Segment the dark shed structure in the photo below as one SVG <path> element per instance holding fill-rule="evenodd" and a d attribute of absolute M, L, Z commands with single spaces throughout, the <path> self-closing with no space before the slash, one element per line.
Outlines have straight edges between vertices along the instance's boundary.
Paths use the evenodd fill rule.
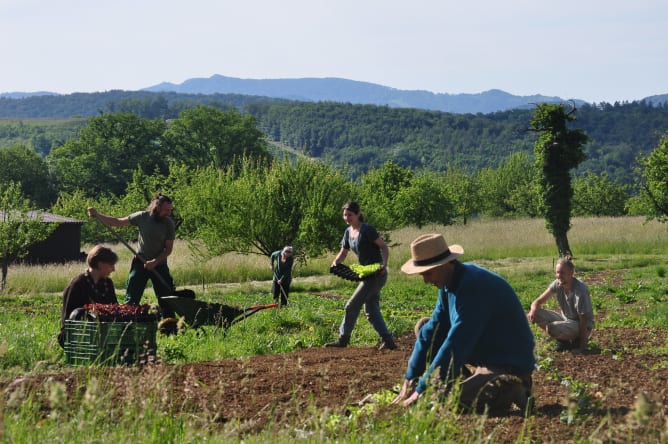
<path fill-rule="evenodd" d="M 57 226 L 50 236 L 44 240 L 35 243 L 30 246 L 27 255 L 20 260 L 25 263 L 37 264 L 60 263 L 71 261 L 79 261 L 85 259 L 85 253 L 80 252 L 81 240 L 81 228 L 85 221 L 44 212 L 31 211 L 28 214 L 31 219 L 41 218 L 44 223 L 57 224 Z"/>

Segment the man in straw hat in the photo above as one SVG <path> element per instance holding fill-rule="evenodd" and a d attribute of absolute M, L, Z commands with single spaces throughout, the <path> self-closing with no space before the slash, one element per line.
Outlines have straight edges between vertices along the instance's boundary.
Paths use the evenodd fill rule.
<path fill-rule="evenodd" d="M 530 406 L 532 375 L 535 366 L 534 339 L 521 303 L 512 287 L 497 274 L 471 263 L 463 263 L 456 260 L 465 252 L 460 245 L 448 245 L 441 234 L 425 234 L 411 242 L 412 258 L 401 267 L 406 274 L 421 274 L 425 283 L 438 287 L 438 301 L 430 319 L 416 331 L 417 339 L 410 359 L 401 391 L 392 403 L 410 406 L 425 392 L 431 375 L 438 375 L 449 391 L 453 382 L 460 381 L 460 404 L 479 412 L 488 407 L 492 413 L 511 410 L 513 403 L 525 413 Z"/>

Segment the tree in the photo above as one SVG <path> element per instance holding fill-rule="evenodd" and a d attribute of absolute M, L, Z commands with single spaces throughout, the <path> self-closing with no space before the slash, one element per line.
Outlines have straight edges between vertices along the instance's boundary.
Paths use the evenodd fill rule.
<path fill-rule="evenodd" d="M 448 225 L 453 223 L 454 205 L 449 199 L 446 189 L 438 173 L 423 171 L 412 179 L 410 186 L 401 189 L 397 194 L 393 203 L 401 226 L 413 225 L 421 228 L 428 224 L 435 224 Z"/>
<path fill-rule="evenodd" d="M 164 136 L 164 143 L 175 159 L 191 167 L 214 165 L 217 168 L 223 168 L 230 164 L 234 159 L 244 156 L 252 157 L 259 156 L 266 156 L 268 152 L 265 136 L 257 127 L 256 119 L 251 115 L 243 116 L 236 111 L 223 111 L 210 107 L 201 105 L 194 108 L 183 111 L 175 121 L 171 122 Z"/>
<path fill-rule="evenodd" d="M 371 170 L 361 177 L 361 189 L 359 201 L 365 215 L 373 221 L 373 225 L 379 230 L 390 230 L 401 226 L 400 215 L 403 210 L 395 205 L 394 201 L 397 195 L 401 190 L 410 186 L 414 173 L 408 168 L 400 167 L 391 160 L 384 163 L 380 168 Z"/>
<path fill-rule="evenodd" d="M 480 203 L 480 209 L 483 214 L 493 217 L 523 216 L 533 217 L 537 215 L 539 211 L 537 201 L 539 195 L 536 190 L 536 169 L 527 153 L 517 152 L 512 154 L 495 169 L 489 168 L 483 169 L 478 176 Z"/>
<path fill-rule="evenodd" d="M 168 155 L 160 143 L 160 139 L 166 127 L 164 120 L 149 120 L 127 113 L 112 113 L 90 119 L 88 125 L 82 128 L 78 138 L 67 141 L 63 146 L 53 149 L 46 159 L 52 173 L 57 180 L 61 191 L 72 192 L 78 189 L 84 190 L 86 194 L 93 197 L 102 194 L 122 195 L 135 170 L 139 166 L 146 174 L 152 174 L 157 171 L 164 175 L 168 174 Z"/>
<path fill-rule="evenodd" d="M 41 214 L 30 210 L 30 202 L 23 196 L 20 184 L 10 182 L 0 192 L 0 255 L 1 267 L 0 290 L 4 290 L 9 266 L 11 262 L 26 255 L 31 244 L 46 239 L 55 228 L 54 224 L 47 224 L 42 221 Z"/>
<path fill-rule="evenodd" d="M 0 186 L 3 186 L 11 182 L 20 183 L 24 194 L 37 208 L 48 208 L 52 203 L 56 193 L 53 186 L 47 166 L 43 158 L 32 149 L 21 145 L 15 145 L 5 149 L 0 149 Z"/>
<path fill-rule="evenodd" d="M 293 164 L 287 161 L 269 163 L 262 160 L 245 158 L 239 166 L 231 166 L 222 171 L 212 166 L 190 171 L 189 185 L 179 187 L 174 196 L 193 239 L 201 240 L 210 256 L 229 252 L 252 253 L 267 255 L 287 244 L 292 244 L 302 257 L 319 255 L 338 246 L 342 229 L 341 207 L 349 195 L 350 186 L 343 176 L 321 163 L 300 158 Z"/>
<path fill-rule="evenodd" d="M 574 191 L 573 202 L 573 215 L 578 216 L 623 216 L 625 213 L 625 206 L 628 199 L 627 186 L 610 181 L 607 174 L 598 175 L 591 173 L 586 173 L 575 178 L 573 184 Z"/>
<path fill-rule="evenodd" d="M 111 238 L 106 231 L 101 229 L 101 226 L 94 220 L 89 218 L 87 211 L 87 207 L 94 206 L 103 214 L 116 214 L 112 211 L 113 203 L 118 199 L 114 196 L 101 195 L 95 199 L 87 194 L 82 190 L 76 190 L 70 193 L 66 192 L 59 193 L 57 200 L 51 208 L 52 213 L 74 218 L 85 221 L 81 228 L 81 241 L 85 243 L 95 243 L 107 241 Z"/>
<path fill-rule="evenodd" d="M 534 112 L 531 122 L 531 130 L 538 132 L 539 136 L 534 145 L 535 162 L 541 173 L 540 180 L 542 208 L 548 231 L 553 235 L 560 256 L 571 255 L 567 234 L 570 227 L 571 208 L 573 193 L 570 172 L 586 159 L 582 146 L 590 139 L 582 130 L 568 128 L 567 123 L 575 120 L 575 106 L 567 113 L 563 104 L 554 104 L 540 103 Z"/>
<path fill-rule="evenodd" d="M 639 163 L 641 167 L 639 176 L 640 198 L 644 204 L 640 205 L 647 210 L 649 219 L 654 218 L 664 222 L 668 221 L 668 134 L 665 134 L 652 152 L 648 156 L 639 158 Z"/>
<path fill-rule="evenodd" d="M 446 193 L 453 206 L 453 213 L 452 217 L 453 221 L 460 218 L 464 226 L 470 218 L 480 209 L 479 185 L 475 176 L 455 166 L 448 167 L 442 179 L 445 187 Z"/>

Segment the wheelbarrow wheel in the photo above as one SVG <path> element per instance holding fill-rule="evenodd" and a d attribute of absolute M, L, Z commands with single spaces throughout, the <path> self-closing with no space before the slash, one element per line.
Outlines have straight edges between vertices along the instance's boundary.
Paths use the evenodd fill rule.
<path fill-rule="evenodd" d="M 161 334 L 169 336 L 178 334 L 177 321 L 174 317 L 170 317 L 162 320 L 158 323 L 158 329 Z"/>

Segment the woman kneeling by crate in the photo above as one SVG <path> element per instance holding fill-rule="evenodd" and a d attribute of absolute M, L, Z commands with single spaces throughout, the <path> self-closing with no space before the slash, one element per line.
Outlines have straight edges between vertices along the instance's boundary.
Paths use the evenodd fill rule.
<path fill-rule="evenodd" d="M 61 319 L 61 330 L 58 336 L 59 345 L 64 346 L 64 332 L 65 322 L 77 308 L 83 308 L 84 305 L 97 303 L 102 304 L 114 304 L 118 303 L 113 282 L 109 277 L 114 270 L 118 257 L 114 251 L 101 245 L 96 245 L 90 251 L 86 260 L 87 270 L 73 278 L 63 293 L 63 305 Z"/>

